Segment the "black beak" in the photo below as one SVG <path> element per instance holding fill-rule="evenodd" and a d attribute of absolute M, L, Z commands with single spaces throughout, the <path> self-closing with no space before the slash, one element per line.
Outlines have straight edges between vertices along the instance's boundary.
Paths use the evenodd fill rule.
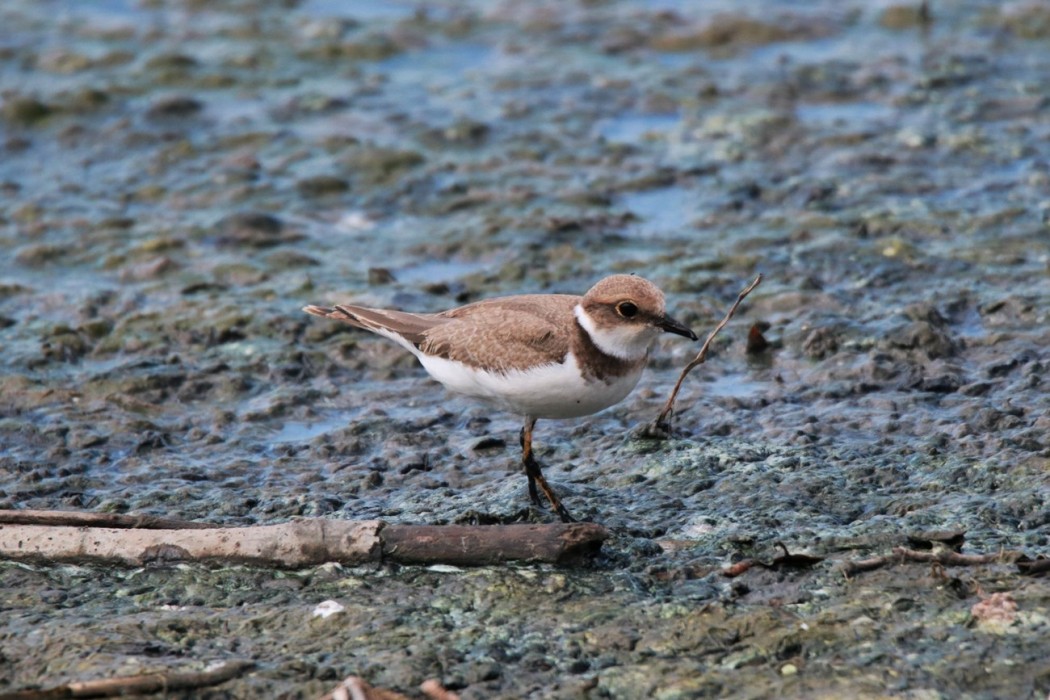
<path fill-rule="evenodd" d="M 676 320 L 668 316 L 665 316 L 658 320 L 656 325 L 664 331 L 680 335 L 688 338 L 694 341 L 698 340 L 698 336 L 688 327 Z"/>

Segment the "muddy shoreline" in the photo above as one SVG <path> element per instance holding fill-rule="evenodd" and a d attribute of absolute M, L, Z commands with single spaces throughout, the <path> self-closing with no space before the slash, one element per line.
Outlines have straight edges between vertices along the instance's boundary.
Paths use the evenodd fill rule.
<path fill-rule="evenodd" d="M 256 671 L 193 697 L 316 697 L 349 674 L 408 694 L 433 677 L 467 698 L 797 697 L 1036 698 L 1050 693 L 1050 586 L 1004 563 L 959 568 L 907 563 L 846 578 L 832 560 L 883 555 L 920 532 L 965 531 L 964 552 L 1050 554 L 1050 129 L 1050 13 L 1038 3 L 848 4 L 527 3 L 306 3 L 5 3 L 0 20 L 0 264 L 0 507 L 135 513 L 243 525 L 308 516 L 427 524 L 550 521 L 551 513 L 530 509 L 516 454 L 519 420 L 446 395 L 394 344 L 305 316 L 300 307 L 341 301 L 433 311 L 498 294 L 583 291 L 608 272 L 640 272 L 667 290 L 670 311 L 704 336 L 756 271 L 766 277 L 683 388 L 672 441 L 645 440 L 638 429 L 654 418 L 695 346 L 662 340 L 638 389 L 623 403 L 587 420 L 539 422 L 535 442 L 547 475 L 572 512 L 612 530 L 601 557 L 587 567 L 511 566 L 437 570 L 388 564 L 289 571 L 191 566 L 119 569 L 0 564 L 0 691 L 150 670 L 199 670 L 213 661 L 251 659 Z M 753 570 L 729 580 L 722 569 L 750 556 L 772 561 L 778 543 L 828 560 L 800 570 Z M 760 322 L 773 347 L 758 358 L 744 354 L 746 332 Z M 997 619 L 979 605 L 999 592 L 1017 604 Z M 329 598 L 346 609 L 321 620 L 310 611 Z"/>

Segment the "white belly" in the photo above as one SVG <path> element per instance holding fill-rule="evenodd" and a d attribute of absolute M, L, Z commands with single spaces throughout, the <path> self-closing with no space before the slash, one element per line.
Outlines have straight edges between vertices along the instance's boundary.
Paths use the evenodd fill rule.
<path fill-rule="evenodd" d="M 538 418 L 570 418 L 594 414 L 621 401 L 636 385 L 641 375 L 642 367 L 623 376 L 606 380 L 585 380 L 581 375 L 575 358 L 570 352 L 563 363 L 547 365 L 526 371 L 513 371 L 503 374 L 482 372 L 455 361 L 417 354 L 427 373 L 451 391 L 473 397 L 518 414 Z"/>

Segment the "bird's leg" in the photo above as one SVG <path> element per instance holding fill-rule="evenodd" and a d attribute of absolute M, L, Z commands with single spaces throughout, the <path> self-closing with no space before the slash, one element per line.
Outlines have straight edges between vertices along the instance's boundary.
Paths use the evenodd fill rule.
<path fill-rule="evenodd" d="M 535 425 L 536 419 L 526 418 L 526 424 L 522 428 L 519 436 L 519 440 L 522 451 L 522 457 L 528 482 L 528 487 L 530 499 L 533 505 L 537 507 L 541 507 L 541 502 L 539 498 L 534 472 L 539 474 L 539 468 L 534 459 L 532 454 L 531 439 L 532 429 Z"/>
<path fill-rule="evenodd" d="M 535 418 L 527 417 L 520 436 L 522 448 L 522 459 L 528 480 L 530 498 L 535 506 L 540 505 L 537 487 L 542 491 L 550 503 L 552 508 L 559 516 L 563 522 L 575 522 L 574 518 L 570 515 L 542 474 L 540 466 L 533 456 L 532 445 L 532 432 L 536 422 Z"/>

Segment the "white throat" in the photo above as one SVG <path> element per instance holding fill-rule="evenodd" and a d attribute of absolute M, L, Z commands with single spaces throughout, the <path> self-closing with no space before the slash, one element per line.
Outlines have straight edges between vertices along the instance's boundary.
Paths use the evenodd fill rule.
<path fill-rule="evenodd" d="M 658 333 L 656 329 L 628 324 L 619 325 L 609 328 L 599 328 L 591 317 L 581 305 L 577 304 L 574 308 L 575 317 L 595 345 L 605 354 L 625 360 L 632 361 L 644 358 L 647 354 L 652 343 Z"/>

